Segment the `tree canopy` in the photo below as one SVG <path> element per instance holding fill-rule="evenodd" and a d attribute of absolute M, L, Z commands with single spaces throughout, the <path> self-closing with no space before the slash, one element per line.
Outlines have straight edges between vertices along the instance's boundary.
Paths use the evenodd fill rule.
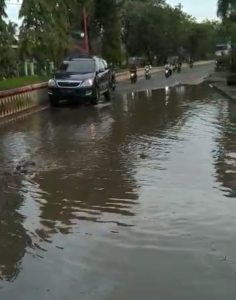
<path fill-rule="evenodd" d="M 217 13 L 218 11 L 218 16 L 222 18 L 225 18 L 226 17 L 228 12 L 231 7 L 236 5 L 236 0 L 218 0 L 218 9 Z"/>
<path fill-rule="evenodd" d="M 222 33 L 219 29 L 219 24 L 207 21 L 199 23 L 183 11 L 181 5 L 172 8 L 165 0 L 51 0 L 23 0 L 20 12 L 21 23 L 18 41 L 20 58 L 34 60 L 40 63 L 49 60 L 59 63 L 68 52 L 72 49 L 74 44 L 79 43 L 83 36 L 79 34 L 84 30 L 82 19 L 84 6 L 87 12 L 88 30 L 92 53 L 104 56 L 108 61 L 118 63 L 123 62 L 125 57 L 134 56 L 141 56 L 151 60 L 155 57 L 162 59 L 167 56 L 175 55 L 192 56 L 196 58 L 204 58 L 212 53 L 216 42 Z M 9 50 L 15 39 L 15 29 L 12 23 L 6 24 L 5 0 L 0 0 L 0 53 L 7 53 L 6 46 Z M 229 8 L 229 1 L 219 0 L 219 14 L 224 16 Z M 7 59 L 2 54 L 0 59 Z"/>
<path fill-rule="evenodd" d="M 6 77 L 10 73 L 11 73 L 13 69 L 16 62 L 16 56 L 15 51 L 14 51 L 12 46 L 16 43 L 16 37 L 15 39 L 16 31 L 16 24 L 15 24 L 11 22 L 6 23 L 6 17 L 7 17 L 5 9 L 6 9 L 6 4 L 5 0 L 0 0 L 0 55 L 0 78 Z"/>

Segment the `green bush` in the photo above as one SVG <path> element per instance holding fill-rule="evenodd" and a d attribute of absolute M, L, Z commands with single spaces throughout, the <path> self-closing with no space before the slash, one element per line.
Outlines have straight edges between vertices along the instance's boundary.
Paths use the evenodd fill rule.
<path fill-rule="evenodd" d="M 26 76 L 24 77 L 17 77 L 4 80 L 0 81 L 0 91 L 12 89 L 25 86 L 43 82 L 47 82 L 49 80 L 49 76 Z"/>

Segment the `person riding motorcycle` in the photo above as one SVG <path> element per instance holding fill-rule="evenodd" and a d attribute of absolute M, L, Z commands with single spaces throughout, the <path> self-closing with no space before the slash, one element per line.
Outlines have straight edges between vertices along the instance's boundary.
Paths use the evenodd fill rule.
<path fill-rule="evenodd" d="M 151 69 L 151 65 L 149 64 L 150 65 L 146 65 L 144 69 L 145 71 L 145 75 L 146 79 L 150 79 L 151 77 L 151 73 L 150 75 Z"/>
<path fill-rule="evenodd" d="M 165 71 L 166 77 L 168 77 L 172 75 L 172 69 L 170 63 L 166 62 L 168 63 L 166 63 L 164 69 L 165 67 Z"/>
<path fill-rule="evenodd" d="M 177 72 L 180 73 L 182 69 L 182 62 L 180 61 L 178 61 L 177 66 Z"/>
<path fill-rule="evenodd" d="M 194 63 L 194 62 L 193 58 L 190 58 L 189 60 L 189 64 L 190 68 L 192 68 Z"/>
<path fill-rule="evenodd" d="M 137 78 L 137 68 L 135 64 L 132 64 L 129 69 L 130 75 L 134 74 L 134 79 L 136 82 Z"/>
<path fill-rule="evenodd" d="M 137 68 L 135 64 L 133 64 L 131 65 L 129 71 L 130 69 L 130 73 L 137 73 Z"/>

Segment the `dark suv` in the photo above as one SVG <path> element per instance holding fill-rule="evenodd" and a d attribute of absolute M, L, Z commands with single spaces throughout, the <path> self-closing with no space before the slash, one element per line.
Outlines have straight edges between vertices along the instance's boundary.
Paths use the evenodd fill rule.
<path fill-rule="evenodd" d="M 48 85 L 48 93 L 51 106 L 57 106 L 61 100 L 69 100 L 77 101 L 81 99 L 83 100 L 90 101 L 91 104 L 96 105 L 100 99 L 101 95 L 104 95 L 106 100 L 110 102 L 111 96 L 111 72 L 108 67 L 106 61 L 97 57 L 88 56 L 82 57 L 70 57 L 65 61 L 62 64 L 59 70 L 55 73 L 54 78 L 49 80 Z"/>

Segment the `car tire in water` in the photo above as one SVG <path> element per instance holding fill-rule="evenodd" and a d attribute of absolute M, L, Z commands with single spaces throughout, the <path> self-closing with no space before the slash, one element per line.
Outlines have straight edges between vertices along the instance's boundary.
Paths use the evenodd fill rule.
<path fill-rule="evenodd" d="M 59 100 L 55 97 L 51 96 L 49 99 L 50 103 L 50 106 L 53 107 L 58 107 L 59 105 Z"/>
<path fill-rule="evenodd" d="M 93 105 L 97 105 L 100 99 L 100 92 L 98 88 L 97 87 L 94 93 L 94 95 L 91 100 L 91 104 Z"/>

